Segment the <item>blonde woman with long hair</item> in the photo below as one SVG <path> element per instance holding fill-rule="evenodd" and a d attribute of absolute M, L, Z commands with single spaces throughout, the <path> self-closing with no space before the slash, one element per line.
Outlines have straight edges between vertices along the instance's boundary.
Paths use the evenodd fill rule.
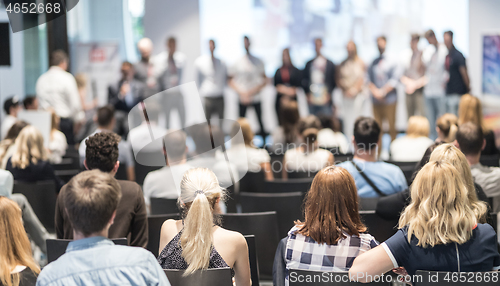
<path fill-rule="evenodd" d="M 55 175 L 54 170 L 48 161 L 47 152 L 44 146 L 44 140 L 42 135 L 36 127 L 29 125 L 22 129 L 15 141 L 15 151 L 11 158 L 7 162 L 6 170 L 10 171 L 14 175 L 14 180 L 33 183 L 38 181 L 49 180 L 53 180 L 56 186 L 57 193 L 64 183 Z"/>
<path fill-rule="evenodd" d="M 468 197 L 472 208 L 476 214 L 478 221 L 483 223 L 486 222 L 486 217 L 488 208 L 487 204 L 488 202 L 488 198 L 480 186 L 474 183 L 470 167 L 464 154 L 452 144 L 442 144 L 435 149 L 431 154 L 430 161 L 441 161 L 450 163 L 458 170 L 467 188 L 469 196 Z"/>
<path fill-rule="evenodd" d="M 417 270 L 465 272 L 482 272 L 500 269 L 500 256 L 497 249 L 497 236 L 491 225 L 478 223 L 475 212 L 469 199 L 469 191 L 459 171 L 449 163 L 437 161 L 427 163 L 418 174 L 411 188 L 411 195 L 412 201 L 400 216 L 398 232 L 379 246 L 357 257 L 354 262 L 349 272 L 350 276 L 361 282 L 370 282 L 375 275 L 380 275 L 392 269 L 399 273 L 407 273 L 413 276 Z"/>
<path fill-rule="evenodd" d="M 490 129 L 485 126 L 483 118 L 482 106 L 481 102 L 479 98 L 469 94 L 462 95 L 459 105 L 458 114 L 458 125 L 461 125 L 465 123 L 470 122 L 479 126 L 482 128 L 486 144 L 484 148 L 481 152 L 481 155 L 492 155 L 499 154 L 500 150 L 496 146 L 496 140 L 494 132 Z"/>
<path fill-rule="evenodd" d="M 225 198 L 225 192 L 219 185 L 217 178 L 213 172 L 205 168 L 195 168 L 187 171 L 184 175 L 180 185 L 181 191 L 179 203 L 183 211 L 183 220 L 168 220 L 163 224 L 161 232 L 159 254 L 158 260 L 163 269 L 184 269 L 187 276 L 198 270 L 205 270 L 211 268 L 231 267 L 237 286 L 250 286 L 250 274 L 248 250 L 245 238 L 239 233 L 227 230 L 217 226 L 216 215 L 220 213 L 219 202 Z"/>
<path fill-rule="evenodd" d="M 22 220 L 22 212 L 18 205 L 13 201 L 5 197 L 0 197 L 0 229 L 3 231 L 0 231 L 0 285 L 5 286 L 28 286 L 35 285 L 38 274 L 41 270 L 32 257 L 31 247 L 30 242 L 24 228 Z"/>

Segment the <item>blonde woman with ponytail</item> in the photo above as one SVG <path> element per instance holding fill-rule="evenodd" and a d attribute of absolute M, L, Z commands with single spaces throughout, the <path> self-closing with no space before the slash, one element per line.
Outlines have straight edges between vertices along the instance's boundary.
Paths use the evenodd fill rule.
<path fill-rule="evenodd" d="M 349 271 L 350 276 L 361 282 L 370 282 L 375 275 L 380 275 L 392 269 L 401 274 L 406 273 L 413 276 L 419 270 L 457 272 L 482 272 L 500 269 L 500 257 L 497 247 L 497 237 L 494 229 L 488 224 L 479 223 L 474 210 L 469 199 L 469 191 L 459 171 L 449 163 L 441 161 L 431 161 L 420 170 L 411 188 L 411 203 L 401 214 L 398 232 L 379 246 L 357 257 Z"/>
<path fill-rule="evenodd" d="M 184 175 L 180 185 L 181 191 L 179 202 L 183 212 L 183 220 L 166 220 L 162 226 L 158 261 L 163 269 L 180 269 L 185 270 L 185 275 L 189 275 L 198 270 L 205 270 L 211 268 L 231 267 L 237 286 L 250 286 L 250 274 L 248 250 L 245 238 L 239 233 L 218 227 L 216 216 L 220 213 L 219 202 L 224 199 L 225 194 L 213 172 L 205 168 L 195 168 L 187 171 Z"/>

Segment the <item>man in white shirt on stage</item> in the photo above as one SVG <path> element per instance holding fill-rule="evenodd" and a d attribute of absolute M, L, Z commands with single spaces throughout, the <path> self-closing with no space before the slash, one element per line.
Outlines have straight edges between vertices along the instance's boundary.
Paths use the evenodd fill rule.
<path fill-rule="evenodd" d="M 219 125 L 222 129 L 222 120 L 224 117 L 224 90 L 227 80 L 227 69 L 224 62 L 214 56 L 215 44 L 214 39 L 209 40 L 210 55 L 202 55 L 195 61 L 195 65 L 197 76 L 197 83 L 199 90 L 200 96 L 204 97 L 205 101 L 205 116 L 209 122 L 213 114 L 217 114 L 219 118 Z"/>
<path fill-rule="evenodd" d="M 36 91 L 39 102 L 42 109 L 47 109 L 52 108 L 60 118 L 60 129 L 67 138 L 68 145 L 75 145 L 73 126 L 74 128 L 74 124 L 84 119 L 85 115 L 81 105 L 81 101 L 75 78 L 67 71 L 69 60 L 68 56 L 63 50 L 56 50 L 51 55 L 50 61 L 51 65 L 48 71 L 40 76 L 36 84 Z"/>

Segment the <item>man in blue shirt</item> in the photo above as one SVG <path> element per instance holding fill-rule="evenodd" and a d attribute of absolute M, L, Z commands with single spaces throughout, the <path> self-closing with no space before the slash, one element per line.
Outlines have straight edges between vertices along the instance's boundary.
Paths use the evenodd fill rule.
<path fill-rule="evenodd" d="M 138 247 L 118 246 L 107 238 L 109 227 L 113 224 L 118 203 L 121 197 L 120 185 L 110 174 L 95 170 L 83 172 L 73 178 L 59 195 L 63 197 L 65 209 L 73 226 L 73 235 L 75 240 L 69 243 L 65 254 L 55 261 L 46 266 L 40 274 L 36 286 L 101 285 L 159 285 L 170 286 L 166 276 L 153 255 L 148 251 Z"/>
<path fill-rule="evenodd" d="M 408 187 L 405 177 L 401 169 L 395 165 L 380 161 L 377 161 L 378 152 L 378 148 L 381 144 L 381 130 L 379 125 L 373 118 L 363 117 L 359 117 L 355 123 L 353 143 L 355 147 L 354 157 L 352 162 L 348 161 L 338 165 L 348 170 L 355 180 L 359 197 L 378 197 L 393 194 L 407 189 Z M 376 190 L 370 185 L 374 185 L 379 190 Z M 362 171 L 366 178 L 360 173 Z"/>

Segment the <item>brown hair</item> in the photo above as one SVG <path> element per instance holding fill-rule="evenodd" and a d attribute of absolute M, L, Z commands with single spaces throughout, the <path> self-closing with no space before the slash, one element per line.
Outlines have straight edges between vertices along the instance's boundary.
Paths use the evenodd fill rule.
<path fill-rule="evenodd" d="M 244 144 L 247 146 L 253 146 L 252 142 L 254 137 L 254 134 L 247 119 L 245 118 L 239 118 L 234 125 L 233 125 L 231 134 L 233 136 L 239 131 L 238 128 L 241 128 L 242 136 L 243 134 Z"/>
<path fill-rule="evenodd" d="M 298 125 L 300 118 L 297 101 L 287 101 L 282 104 L 280 115 L 282 121 L 283 129 L 286 141 L 286 143 L 295 143 L 298 133 Z"/>
<path fill-rule="evenodd" d="M 346 237 L 345 233 L 352 236 L 366 231 L 366 227 L 361 221 L 358 210 L 358 198 L 357 191 L 354 179 L 346 169 L 335 166 L 330 166 L 321 170 L 315 177 L 312 183 L 311 188 L 306 195 L 304 211 L 305 213 L 305 222 L 295 221 L 296 226 L 300 228 L 299 233 L 310 237 L 318 243 L 325 243 L 329 245 L 334 245 L 341 239 Z"/>
<path fill-rule="evenodd" d="M 445 143 L 449 143 L 455 140 L 455 136 L 458 128 L 457 124 L 458 120 L 456 116 L 454 114 L 446 113 L 437 119 L 436 124 L 437 128 L 438 127 L 445 137 Z"/>
<path fill-rule="evenodd" d="M 470 122 L 477 125 L 481 127 L 484 133 L 488 132 L 484 125 L 483 118 L 482 105 L 480 99 L 476 97 L 469 94 L 462 95 L 459 105 L 458 114 L 458 125 L 461 125 L 465 123 Z"/>
<path fill-rule="evenodd" d="M 69 58 L 66 52 L 62 50 L 59 49 L 51 53 L 50 58 L 50 65 L 53 66 L 57 66 L 61 64 L 63 62 L 68 62 L 69 60 Z"/>
<path fill-rule="evenodd" d="M 31 246 L 23 225 L 21 209 L 19 207 L 15 202 L 5 197 L 0 196 L 0 229 L 2 230 L 0 233 L 0 284 L 8 286 L 18 286 L 20 282 L 20 277 L 19 273 L 12 274 L 11 271 L 18 265 L 22 265 L 27 267 L 35 273 L 39 273 L 40 269 L 34 260 L 32 256 Z"/>
<path fill-rule="evenodd" d="M 86 236 L 102 231 L 108 223 L 117 207 L 121 197 L 121 188 L 117 181 L 110 174 L 102 172 L 98 170 L 91 170 L 82 172 L 71 179 L 66 188 L 61 193 L 67 213 L 74 229 Z"/>

